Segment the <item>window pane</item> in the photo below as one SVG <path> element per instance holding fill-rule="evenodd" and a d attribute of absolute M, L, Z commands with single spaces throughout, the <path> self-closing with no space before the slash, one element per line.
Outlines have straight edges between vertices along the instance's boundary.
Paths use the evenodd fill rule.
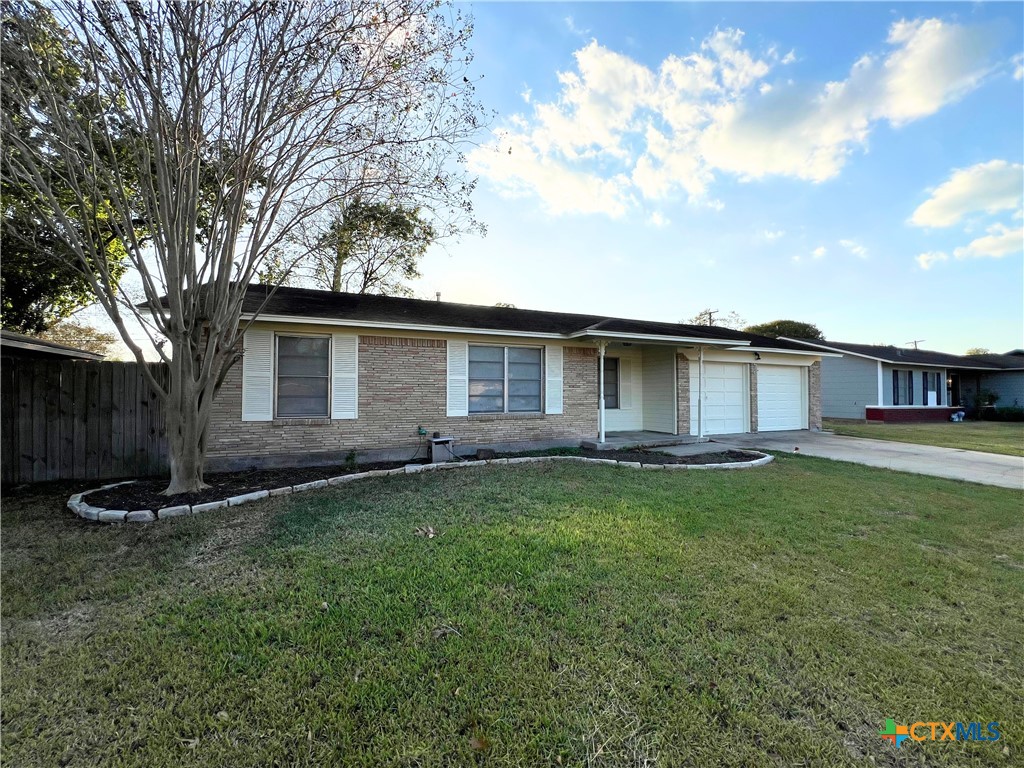
<path fill-rule="evenodd" d="M 509 412 L 520 412 L 525 411 L 536 412 L 540 412 L 540 396 L 533 397 L 509 396 Z"/>
<path fill-rule="evenodd" d="M 292 337 L 280 336 L 278 340 L 278 375 L 315 375 L 328 376 L 330 346 L 329 339 L 320 337 Z"/>
<path fill-rule="evenodd" d="M 504 366 L 503 362 L 478 362 L 470 361 L 468 370 L 470 379 L 489 379 L 504 380 Z"/>
<path fill-rule="evenodd" d="M 510 363 L 508 369 L 509 379 L 522 379 L 535 380 L 539 381 L 541 377 L 541 368 L 539 364 Z"/>
<path fill-rule="evenodd" d="M 539 366 L 541 359 L 541 349 L 509 348 L 509 363 L 531 363 Z"/>
<path fill-rule="evenodd" d="M 510 396 L 540 396 L 541 384 L 539 380 L 534 381 L 520 380 L 509 381 L 509 392 Z"/>
<path fill-rule="evenodd" d="M 475 361 L 496 362 L 504 364 L 504 347 L 481 346 L 469 345 L 469 360 L 471 363 Z"/>
<path fill-rule="evenodd" d="M 293 416 L 328 416 L 328 380 L 324 378 L 306 378 L 278 377 L 278 416 L 288 417 Z"/>
<path fill-rule="evenodd" d="M 605 409 L 619 409 L 619 358 L 605 358 L 604 365 L 604 383 Z"/>
<path fill-rule="evenodd" d="M 469 413 L 494 412 L 502 412 L 503 408 L 503 398 L 499 397 L 480 397 L 471 395 L 469 398 Z"/>
<path fill-rule="evenodd" d="M 504 386 L 503 381 L 481 380 L 470 380 L 469 385 L 469 393 L 471 397 L 478 396 L 482 396 L 503 398 L 504 390 Z"/>

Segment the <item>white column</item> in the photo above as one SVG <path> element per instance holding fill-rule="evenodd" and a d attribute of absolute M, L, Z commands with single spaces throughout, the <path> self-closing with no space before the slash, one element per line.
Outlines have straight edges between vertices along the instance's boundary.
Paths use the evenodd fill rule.
<path fill-rule="evenodd" d="M 699 349 L 698 382 L 698 439 L 704 438 L 704 411 L 705 407 L 704 388 L 704 349 L 702 345 Z"/>
<path fill-rule="evenodd" d="M 605 403 L 604 380 L 604 366 L 606 342 L 598 341 L 599 349 L 599 443 L 605 443 Z"/>
<path fill-rule="evenodd" d="M 882 363 L 879 359 L 877 362 L 877 406 L 882 407 L 884 402 L 883 391 L 883 370 Z"/>

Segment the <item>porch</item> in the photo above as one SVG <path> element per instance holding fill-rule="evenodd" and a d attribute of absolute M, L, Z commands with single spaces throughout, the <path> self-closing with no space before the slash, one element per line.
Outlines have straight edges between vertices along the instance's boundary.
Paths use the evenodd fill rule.
<path fill-rule="evenodd" d="M 606 432 L 604 443 L 597 440 L 586 440 L 582 442 L 581 447 L 595 450 L 624 450 L 636 448 L 645 448 L 695 444 L 701 442 L 707 442 L 708 438 L 700 438 L 689 435 L 672 435 L 661 432 L 642 430 Z"/>

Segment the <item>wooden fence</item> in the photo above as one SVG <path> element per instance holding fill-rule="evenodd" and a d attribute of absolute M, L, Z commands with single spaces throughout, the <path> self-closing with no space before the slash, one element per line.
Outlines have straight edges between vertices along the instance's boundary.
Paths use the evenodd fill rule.
<path fill-rule="evenodd" d="M 4 484 L 52 480 L 125 478 L 160 474 L 167 469 L 167 447 L 162 406 L 137 363 L 57 361 L 5 358 L 0 366 L 0 479 Z M 161 385 L 168 372 L 163 364 L 148 364 Z"/>

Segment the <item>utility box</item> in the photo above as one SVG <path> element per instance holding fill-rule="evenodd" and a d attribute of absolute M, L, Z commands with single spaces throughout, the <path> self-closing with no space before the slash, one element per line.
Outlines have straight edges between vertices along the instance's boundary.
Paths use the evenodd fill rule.
<path fill-rule="evenodd" d="M 430 463 L 443 463 L 455 459 L 454 448 L 455 437 L 450 436 L 429 437 L 430 453 Z"/>

